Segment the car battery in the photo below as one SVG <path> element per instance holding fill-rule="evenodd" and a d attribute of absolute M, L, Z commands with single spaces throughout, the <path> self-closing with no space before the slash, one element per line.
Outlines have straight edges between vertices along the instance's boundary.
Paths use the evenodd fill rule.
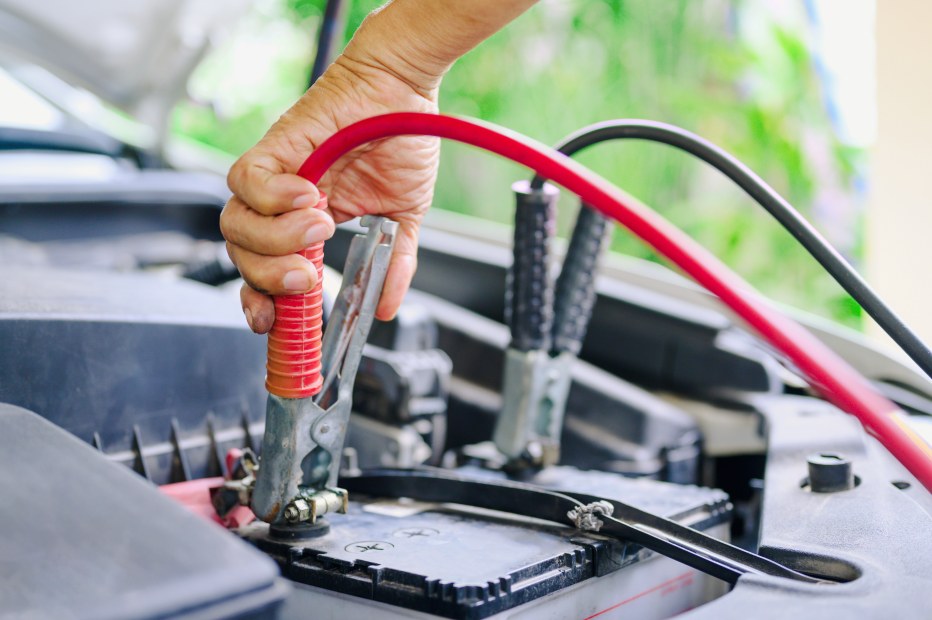
<path fill-rule="evenodd" d="M 570 618 L 664 618 L 688 610 L 727 592 L 727 584 L 632 543 L 548 522 L 456 504 L 443 504 L 354 496 L 347 515 L 329 515 L 330 529 L 326 535 L 309 540 L 287 541 L 271 538 L 267 525 L 257 522 L 239 532 L 278 563 L 284 576 L 294 582 L 295 591 L 283 610 L 283 618 L 448 618 L 470 620 L 489 618 L 565 619 Z M 651 511 L 727 540 L 732 509 L 726 494 L 720 491 L 559 467 L 545 469 L 530 482 L 545 488 L 598 495 Z"/>

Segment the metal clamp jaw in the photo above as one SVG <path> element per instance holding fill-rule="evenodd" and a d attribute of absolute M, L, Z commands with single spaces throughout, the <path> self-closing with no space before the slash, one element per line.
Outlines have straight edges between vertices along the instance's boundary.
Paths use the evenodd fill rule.
<path fill-rule="evenodd" d="M 494 431 L 493 442 L 506 458 L 510 469 L 536 468 L 554 465 L 559 461 L 562 427 L 567 398 L 571 384 L 571 369 L 576 358 L 575 354 L 564 352 L 552 357 L 549 352 L 541 350 L 522 351 L 510 347 L 505 353 L 502 410 Z"/>
<path fill-rule="evenodd" d="M 323 383 L 321 391 L 314 398 L 294 399 L 269 394 L 260 468 L 251 498 L 251 507 L 258 518 L 271 524 L 313 523 L 326 512 L 346 512 L 347 492 L 336 487 L 352 402 L 353 385 L 391 258 L 398 224 L 382 217 L 364 216 L 361 222 L 369 231 L 352 239 L 343 273 L 343 281 L 324 334 L 321 352 Z"/>

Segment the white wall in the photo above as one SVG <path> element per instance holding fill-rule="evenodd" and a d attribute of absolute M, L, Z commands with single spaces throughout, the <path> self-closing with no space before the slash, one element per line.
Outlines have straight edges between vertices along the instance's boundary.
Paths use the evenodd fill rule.
<path fill-rule="evenodd" d="M 870 200 L 865 229 L 867 277 L 878 291 L 927 342 L 932 342 L 932 280 L 929 276 L 929 268 L 932 263 L 932 0 L 880 0 L 876 3 L 877 17 L 877 69 L 878 131 L 877 140 L 871 154 Z"/>

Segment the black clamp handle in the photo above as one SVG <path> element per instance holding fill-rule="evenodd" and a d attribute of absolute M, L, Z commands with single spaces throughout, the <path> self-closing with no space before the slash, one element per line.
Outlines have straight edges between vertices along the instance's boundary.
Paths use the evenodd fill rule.
<path fill-rule="evenodd" d="M 566 351 L 578 356 L 588 327 L 596 300 L 596 276 L 599 262 L 610 237 L 609 221 L 601 214 L 583 203 L 580 208 L 562 269 L 556 284 L 552 351 L 555 355 Z"/>
<path fill-rule="evenodd" d="M 609 221 L 603 215 L 584 205 L 580 209 L 555 290 L 549 275 L 558 191 L 553 185 L 541 184 L 538 188 L 528 181 L 519 181 L 512 186 L 516 200 L 514 235 L 514 258 L 506 286 L 505 316 L 512 333 L 511 347 L 517 351 L 544 350 L 555 356 L 566 351 L 575 355 L 580 352 L 596 300 L 596 275 L 599 261 L 610 235 Z"/>
<path fill-rule="evenodd" d="M 547 185 L 539 190 L 532 190 L 528 181 L 519 181 L 513 185 L 517 203 L 515 213 L 513 263 L 508 272 L 506 290 L 505 319 L 511 330 L 512 338 L 511 347 L 519 351 L 549 350 L 552 342 L 551 333 L 554 313 L 553 298 L 554 294 L 549 272 L 551 256 L 551 242 L 555 228 L 556 202 L 560 192 L 553 186 Z"/>

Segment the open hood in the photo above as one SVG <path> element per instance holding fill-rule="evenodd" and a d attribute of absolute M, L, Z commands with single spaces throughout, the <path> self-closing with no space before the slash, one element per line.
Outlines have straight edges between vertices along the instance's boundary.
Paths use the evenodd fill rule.
<path fill-rule="evenodd" d="M 248 0 L 84 0 L 77 2 L 70 0 L 0 0 L 0 59 L 32 63 L 43 67 L 69 83 L 85 88 L 105 101 L 124 110 L 137 119 L 159 130 L 163 129 L 172 106 L 183 94 L 188 78 L 218 33 L 242 15 L 248 6 Z"/>

